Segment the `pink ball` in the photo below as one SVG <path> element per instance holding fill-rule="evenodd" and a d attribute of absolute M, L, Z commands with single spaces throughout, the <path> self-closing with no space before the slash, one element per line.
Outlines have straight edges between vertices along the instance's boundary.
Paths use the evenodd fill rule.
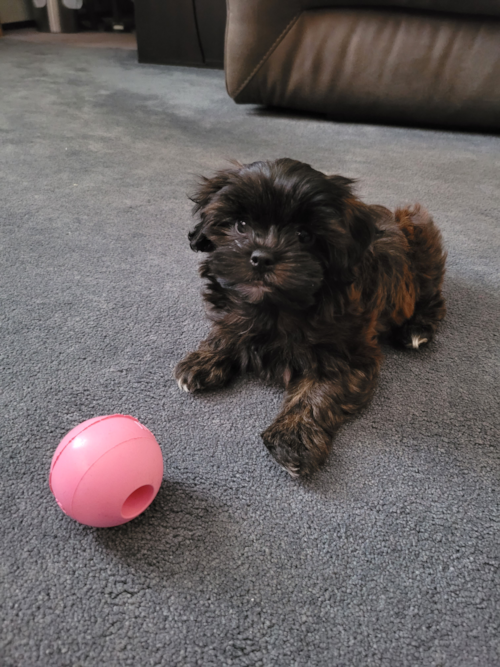
<path fill-rule="evenodd" d="M 70 431 L 59 444 L 53 456 L 49 476 L 49 486 L 59 506 L 67 515 L 83 524 L 96 527 L 110 527 L 126 523 L 141 514 L 152 502 L 159 490 L 163 476 L 163 459 L 161 450 L 153 434 L 135 418 L 123 415 L 112 415 L 93 418 L 82 423 Z"/>

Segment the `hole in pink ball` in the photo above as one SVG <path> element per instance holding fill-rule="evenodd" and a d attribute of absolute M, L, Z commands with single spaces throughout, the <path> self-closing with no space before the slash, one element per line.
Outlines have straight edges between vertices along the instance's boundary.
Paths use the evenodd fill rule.
<path fill-rule="evenodd" d="M 145 510 L 152 500 L 154 496 L 154 489 L 152 485 L 145 485 L 140 487 L 130 494 L 123 504 L 121 511 L 122 517 L 126 519 L 130 519 L 135 517 Z"/>

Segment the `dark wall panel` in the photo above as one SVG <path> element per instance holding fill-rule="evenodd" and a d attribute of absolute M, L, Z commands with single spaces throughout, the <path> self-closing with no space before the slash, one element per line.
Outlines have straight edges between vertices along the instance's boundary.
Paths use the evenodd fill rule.
<path fill-rule="evenodd" d="M 189 0 L 135 0 L 135 14 L 139 62 L 143 63 L 188 65 L 195 66 L 203 66 L 204 62 L 197 31 L 193 2 Z"/>
<path fill-rule="evenodd" d="M 226 21 L 226 0 L 194 0 L 195 4 L 198 28 L 203 53 L 206 65 L 210 67 L 223 67 L 224 61 L 224 41 Z"/>

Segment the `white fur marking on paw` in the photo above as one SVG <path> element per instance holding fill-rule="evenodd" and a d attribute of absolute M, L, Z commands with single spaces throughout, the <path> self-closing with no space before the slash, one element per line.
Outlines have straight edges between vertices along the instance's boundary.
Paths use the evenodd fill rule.
<path fill-rule="evenodd" d="M 420 336 L 418 335 L 412 335 L 412 342 L 411 347 L 414 349 L 419 349 L 419 346 L 423 344 L 428 342 L 428 339 Z"/>
<path fill-rule="evenodd" d="M 178 385 L 181 390 L 189 393 L 189 389 L 186 383 L 183 382 L 182 379 L 179 379 L 178 381 Z"/>
<path fill-rule="evenodd" d="M 300 476 L 298 471 L 300 469 L 296 466 L 291 466 L 287 467 L 285 466 L 281 466 L 292 478 L 296 478 Z"/>

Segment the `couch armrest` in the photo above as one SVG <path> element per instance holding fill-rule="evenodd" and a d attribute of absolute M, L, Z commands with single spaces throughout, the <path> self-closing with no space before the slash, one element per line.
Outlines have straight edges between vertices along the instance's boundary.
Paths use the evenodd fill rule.
<path fill-rule="evenodd" d="M 240 93 L 262 63 L 284 36 L 302 10 L 302 4 L 301 0 L 228 0 L 227 5 L 227 19 L 225 53 L 226 84 L 229 95 L 237 101 Z"/>

